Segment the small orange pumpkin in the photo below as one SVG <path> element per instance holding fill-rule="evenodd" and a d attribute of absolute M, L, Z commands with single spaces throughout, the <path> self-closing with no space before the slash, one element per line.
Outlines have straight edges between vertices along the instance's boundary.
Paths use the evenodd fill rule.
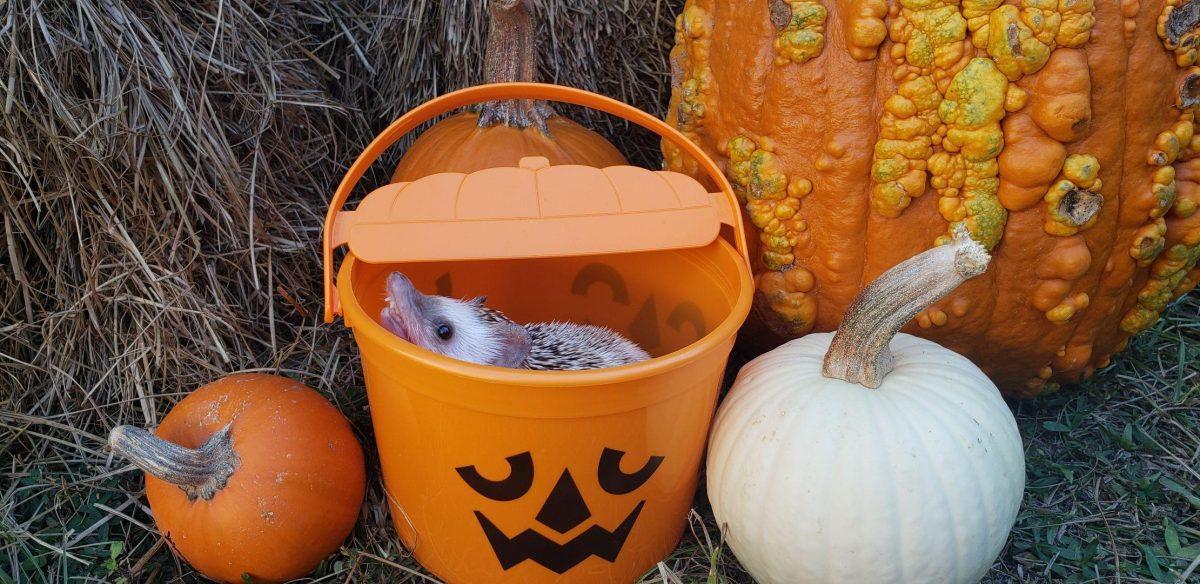
<path fill-rule="evenodd" d="M 292 379 L 266 374 L 235 374 L 199 388 L 176 405 L 153 434 L 133 426 L 117 426 L 110 435 L 110 447 L 146 472 L 146 492 L 157 526 L 179 554 L 206 577 L 221 582 L 281 582 L 308 574 L 326 557 L 338 549 L 355 524 L 364 497 L 365 473 L 362 449 L 346 418 L 316 391 Z"/>
<path fill-rule="evenodd" d="M 468 173 L 494 167 L 515 167 L 521 158 L 529 156 L 545 156 L 551 164 L 577 164 L 602 167 L 628 164 L 619 151 L 599 134 L 555 112 L 547 102 L 533 100 L 506 100 L 481 104 L 477 111 L 466 111 L 446 118 L 423 132 L 402 157 L 392 177 L 392 182 L 409 182 L 435 173 L 450 172 Z M 537 49 L 534 23 L 530 13 L 530 0 L 492 0 L 490 6 L 491 20 L 485 58 L 484 78 L 487 83 L 535 81 L 537 66 Z"/>

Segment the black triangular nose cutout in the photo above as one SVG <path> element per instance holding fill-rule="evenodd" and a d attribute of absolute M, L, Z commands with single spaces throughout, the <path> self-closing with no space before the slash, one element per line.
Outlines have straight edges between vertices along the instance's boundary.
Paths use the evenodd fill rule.
<path fill-rule="evenodd" d="M 544 525 L 560 533 L 566 533 L 592 516 L 569 471 L 564 470 L 558 481 L 537 515 L 536 519 Z"/>

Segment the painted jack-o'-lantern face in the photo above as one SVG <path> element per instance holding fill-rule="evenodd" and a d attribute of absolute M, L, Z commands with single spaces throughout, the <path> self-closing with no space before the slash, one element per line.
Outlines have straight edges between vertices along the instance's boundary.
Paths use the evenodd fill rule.
<path fill-rule="evenodd" d="M 620 523 L 611 529 L 594 524 L 569 541 L 559 544 L 531 528 L 509 537 L 480 511 L 474 513 L 502 567 L 506 570 L 526 560 L 531 560 L 559 574 L 564 573 L 593 555 L 610 562 L 615 561 L 646 503 L 644 499 L 638 501 Z M 593 516 L 569 470 L 564 469 L 551 492 L 535 517 L 538 523 L 563 535 L 587 521 Z M 505 458 L 510 467 L 509 477 L 495 482 L 481 476 L 473 466 L 457 467 L 456 472 L 474 491 L 491 500 L 504 502 L 517 500 L 527 494 L 533 485 L 535 469 L 532 454 L 527 451 Z M 600 486 L 606 493 L 616 496 L 631 494 L 645 484 L 663 462 L 663 456 L 651 456 L 643 467 L 632 473 L 625 473 L 619 468 L 624 451 L 605 448 L 598 461 L 596 477 Z"/>

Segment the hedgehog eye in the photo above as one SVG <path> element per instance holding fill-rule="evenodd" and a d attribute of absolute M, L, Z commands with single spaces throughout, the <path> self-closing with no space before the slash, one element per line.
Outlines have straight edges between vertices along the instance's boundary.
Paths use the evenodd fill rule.
<path fill-rule="evenodd" d="M 439 325 L 436 330 L 436 333 L 439 338 L 444 341 L 448 341 L 453 335 L 453 329 L 448 325 L 443 323 Z"/>

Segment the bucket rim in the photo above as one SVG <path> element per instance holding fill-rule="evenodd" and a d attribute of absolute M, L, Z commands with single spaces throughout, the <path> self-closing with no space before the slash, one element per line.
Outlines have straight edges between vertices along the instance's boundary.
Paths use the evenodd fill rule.
<path fill-rule="evenodd" d="M 400 354 L 412 361 L 441 372 L 491 384 L 517 386 L 533 389 L 608 385 L 652 377 L 688 364 L 715 349 L 723 341 L 736 335 L 748 316 L 753 298 L 753 280 L 744 256 L 723 238 L 719 237 L 713 241 L 725 253 L 729 255 L 736 268 L 740 289 L 728 315 L 715 327 L 699 339 L 670 353 L 643 361 L 621 366 L 589 370 L 551 371 L 508 368 L 478 364 L 447 357 L 398 338 L 365 312 L 352 289 L 345 289 L 340 295 L 345 321 L 357 337 L 361 334 L 376 345 Z M 348 252 L 338 273 L 336 287 L 351 286 L 353 268 L 361 261 Z"/>

